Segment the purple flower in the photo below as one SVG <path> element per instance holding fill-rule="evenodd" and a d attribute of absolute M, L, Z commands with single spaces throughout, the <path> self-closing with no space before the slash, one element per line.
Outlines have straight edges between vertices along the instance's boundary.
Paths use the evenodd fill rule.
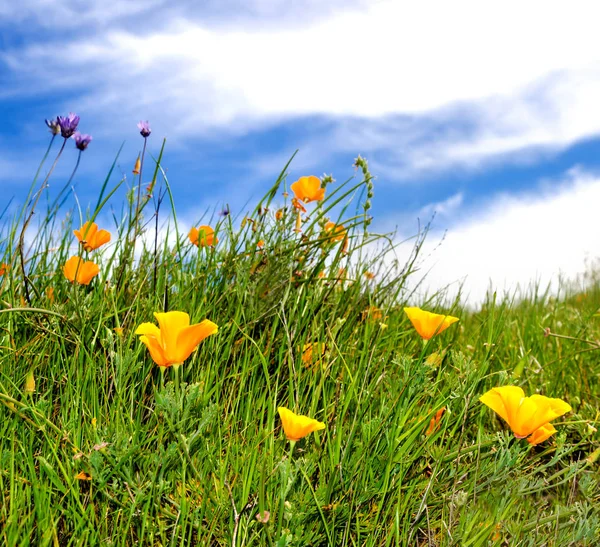
<path fill-rule="evenodd" d="M 151 129 L 148 121 L 140 121 L 137 125 L 137 126 L 140 130 L 140 134 L 145 138 L 147 138 L 151 133 Z"/>
<path fill-rule="evenodd" d="M 223 217 L 227 217 L 230 213 L 229 207 L 227 206 L 226 206 L 219 212 L 219 216 Z"/>
<path fill-rule="evenodd" d="M 80 117 L 73 113 L 69 113 L 69 115 L 65 117 L 59 116 L 57 117 L 57 121 L 60 127 L 61 135 L 66 139 L 71 137 L 75 132 L 80 121 Z"/>
<path fill-rule="evenodd" d="M 74 132 L 73 136 L 76 146 L 79 150 L 84 151 L 92 140 L 91 136 L 87 134 L 82 134 L 79 132 Z"/>
<path fill-rule="evenodd" d="M 46 119 L 45 122 L 48 127 L 50 131 L 53 135 L 57 135 L 60 131 L 60 125 L 57 117 L 56 119 L 50 120 Z"/>

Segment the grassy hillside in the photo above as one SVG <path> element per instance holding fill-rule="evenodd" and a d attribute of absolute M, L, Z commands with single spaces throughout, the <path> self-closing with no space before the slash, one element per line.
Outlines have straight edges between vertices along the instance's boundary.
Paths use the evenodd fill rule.
<path fill-rule="evenodd" d="M 445 302 L 443 293 L 423 302 L 411 288 L 419 285 L 419 250 L 424 233 L 408 243 L 415 249 L 407 264 L 394 264 L 391 239 L 370 232 L 369 210 L 375 188 L 365 160 L 357 159 L 357 176 L 344 184 L 324 179 L 324 200 L 295 201 L 284 172 L 247 216 L 215 215 L 195 224 L 201 227 L 194 246 L 170 209 L 170 190 L 161 168 L 146 157 L 144 185 L 136 173 L 121 217 L 110 216 L 106 206 L 115 188 L 106 183 L 96 204 L 80 221 L 94 220 L 111 233 L 111 241 L 93 250 L 89 231 L 80 245 L 72 231 L 82 225 L 56 213 L 59 202 L 74 203 L 67 186 L 62 196 L 47 193 L 51 167 L 63 139 L 59 134 L 38 173 L 23 211 L 5 220 L 4 264 L 0 281 L 0 539 L 4 545 L 461 545 L 599 545 L 600 535 L 598 479 L 600 367 L 599 285 L 553 297 L 534 290 L 518 303 L 491 299 L 476 313 Z M 514 436 L 508 424 L 478 399 L 491 388 L 508 385 L 566 401 L 573 409 L 552 422 L 558 432 L 536 446 Z M 153 312 L 186 311 L 193 325 L 207 319 L 219 326 L 178 366 L 158 366 L 136 331 L 143 323 L 156 323 Z M 408 304 L 460 320 L 426 341 L 419 336 L 403 310 Z M 279 406 L 325 423 L 326 427 L 290 444 L 281 426 Z M 72 255 L 96 263 L 100 271 L 87 285 L 67 280 L 63 266 Z M 81 264 L 71 277 L 94 272 Z"/>

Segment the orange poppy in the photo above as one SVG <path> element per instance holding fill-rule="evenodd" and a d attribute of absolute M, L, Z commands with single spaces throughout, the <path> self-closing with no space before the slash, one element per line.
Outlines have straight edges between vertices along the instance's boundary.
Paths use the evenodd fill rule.
<path fill-rule="evenodd" d="M 502 386 L 504 387 L 493 388 L 480 397 L 481 402 L 496 412 L 509 426 L 517 438 L 528 438 L 528 442 L 533 445 L 541 443 L 557 431 L 549 422 L 571 410 L 570 405 L 560 399 L 547 397 L 537 394 L 527 397 L 519 386 Z"/>
<path fill-rule="evenodd" d="M 334 241 L 340 241 L 346 237 L 346 231 L 343 225 L 337 225 L 332 221 L 325 223 L 324 230 L 329 240 Z"/>
<path fill-rule="evenodd" d="M 91 251 L 96 249 L 110 241 L 111 237 L 110 233 L 104 229 L 98 230 L 97 224 L 93 222 L 85 222 L 80 230 L 72 231 L 86 251 Z"/>
<path fill-rule="evenodd" d="M 2 263 L 1 265 L 0 263 L 0 275 L 2 275 L 6 274 L 9 270 L 10 269 L 10 265 L 6 263 Z"/>
<path fill-rule="evenodd" d="M 425 434 L 429 436 L 438 429 L 442 417 L 446 409 L 444 406 L 437 411 L 435 415 L 431 418 L 429 426 Z"/>
<path fill-rule="evenodd" d="M 296 198 L 304 203 L 308 203 L 312 201 L 320 201 L 324 199 L 325 189 L 321 187 L 321 180 L 315 176 L 305 176 L 300 178 L 289 187 L 293 191 Z"/>
<path fill-rule="evenodd" d="M 191 242 L 195 245 L 200 247 L 213 246 L 218 243 L 218 238 L 214 235 L 214 231 L 211 227 L 206 225 L 202 225 L 197 228 L 192 227 L 188 235 Z"/>
<path fill-rule="evenodd" d="M 459 320 L 458 318 L 450 316 L 437 314 L 425 311 L 417 307 L 406 307 L 404 310 L 416 331 L 424 340 L 430 340 L 435 334 L 439 334 L 451 325 Z"/>
<path fill-rule="evenodd" d="M 140 336 L 140 341 L 146 345 L 154 362 L 160 367 L 168 367 L 181 364 L 197 348 L 201 341 L 218 331 L 218 325 L 206 319 L 198 324 L 190 325 L 190 319 L 188 313 L 177 311 L 162 313 L 153 313 L 159 325 L 147 322 L 140 325 L 134 333 Z"/>
<path fill-rule="evenodd" d="M 79 256 L 73 256 L 67 260 L 63 268 L 63 272 L 66 278 L 71 282 L 76 282 L 82 285 L 88 285 L 91 281 L 100 271 L 99 266 L 93 262 L 89 261 L 83 261 Z"/>
<path fill-rule="evenodd" d="M 302 415 L 298 415 L 284 407 L 278 407 L 278 411 L 286 437 L 289 440 L 295 442 L 313 432 L 320 430 L 325 429 L 325 424 L 314 419 Z"/>

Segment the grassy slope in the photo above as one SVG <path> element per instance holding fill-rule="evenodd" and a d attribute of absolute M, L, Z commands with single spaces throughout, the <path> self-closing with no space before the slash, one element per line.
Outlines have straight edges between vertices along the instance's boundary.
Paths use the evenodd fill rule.
<path fill-rule="evenodd" d="M 217 248 L 196 249 L 179 233 L 178 244 L 158 247 L 155 287 L 152 200 L 147 201 L 140 225 L 147 220 L 148 245 L 132 267 L 132 240 L 135 233 L 134 194 L 127 208 L 130 218 L 112 228 L 113 244 L 89 255 L 103 266 L 103 274 L 88 287 L 72 286 L 60 272 L 73 244 L 70 228 L 48 215 L 48 230 L 40 230 L 28 257 L 27 271 L 33 286 L 31 307 L 24 302 L 17 243 L 23 220 L 13 223 L 4 258 L 13 266 L 1 280 L 0 340 L 0 538 L 6 545 L 178 545 L 182 544 L 231 545 L 235 529 L 238 545 L 596 545 L 599 541 L 597 452 L 600 351 L 586 342 L 543 335 L 545 330 L 592 341 L 598 339 L 600 295 L 597 285 L 573 298 L 551 298 L 534 294 L 518 304 L 489 302 L 477 313 L 425 302 L 423 307 L 460 316 L 461 321 L 424 345 L 403 313 L 407 278 L 415 278 L 416 262 L 387 275 L 372 250 L 377 242 L 385 250 L 388 240 L 365 234 L 369 173 L 364 165 L 367 181 L 328 185 L 326 202 L 310 206 L 302 237 L 295 232 L 295 214 L 289 205 L 282 220 L 273 217 L 283 189 L 276 184 L 242 228 L 229 217 L 220 220 Z M 558 434 L 536 448 L 518 440 L 477 398 L 491 387 L 509 384 L 569 401 L 574 410 L 556 423 Z M 163 376 L 133 332 L 165 307 L 189 312 L 194 323 L 208 317 L 221 327 L 177 372 L 170 368 Z M 299 441 L 291 458 L 275 408 L 282 405 L 325 422 L 328 428 Z M 326 241 L 321 230 L 327 216 L 337 221 L 340 214 L 351 235 L 347 256 L 339 242 Z M 424 435 L 431 418 L 444 405 L 447 409 L 435 434 Z M 313 361 L 303 362 L 303 345 L 316 342 Z M 25 392 L 26 376 L 33 371 L 35 392 Z M 257 522 L 255 514 L 270 511 L 268 524 Z M 383 317 L 363 312 L 372 306 L 382 309 Z M 379 273 L 373 282 L 364 277 L 366 270 Z M 357 191 L 359 200 L 340 210 Z M 81 471 L 91 475 L 91 481 L 76 478 Z"/>

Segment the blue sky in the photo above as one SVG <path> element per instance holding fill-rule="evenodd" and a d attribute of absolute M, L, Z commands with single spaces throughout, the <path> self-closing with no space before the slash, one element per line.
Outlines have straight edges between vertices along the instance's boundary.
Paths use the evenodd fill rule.
<path fill-rule="evenodd" d="M 83 205 L 93 200 L 120 145 L 125 142 L 117 171 L 129 174 L 143 143 L 135 124 L 143 118 L 151 123 L 150 153 L 158 153 L 162 137 L 168 138 L 164 164 L 175 193 L 178 217 L 191 226 L 203 212 L 228 202 L 235 213 L 267 190 L 296 148 L 300 150 L 291 167 L 288 183 L 303 175 L 330 173 L 340 182 L 353 175 L 353 158 L 363 154 L 376 176 L 373 229 L 382 232 L 397 228 L 399 241 L 415 232 L 418 222 L 437 214 L 425 251 L 432 289 L 464 280 L 472 300 L 479 300 L 491 280 L 499 289 L 525 284 L 534 277 L 546 282 L 561 272 L 575 278 L 589 260 L 600 255 L 600 231 L 597 212 L 600 201 L 600 63 L 596 25 L 600 11 L 596 2 L 557 3 L 544 1 L 488 3 L 473 1 L 431 2 L 320 0 L 216 0 L 203 2 L 155 0 L 93 3 L 81 0 L 21 0 L 0 5 L 0 180 L 6 197 L 22 198 L 49 138 L 43 120 L 72 111 L 81 115 L 80 131 L 94 135 L 77 176 L 77 194 Z M 73 147 L 63 159 L 54 180 L 58 186 L 68 176 L 77 156 Z"/>

